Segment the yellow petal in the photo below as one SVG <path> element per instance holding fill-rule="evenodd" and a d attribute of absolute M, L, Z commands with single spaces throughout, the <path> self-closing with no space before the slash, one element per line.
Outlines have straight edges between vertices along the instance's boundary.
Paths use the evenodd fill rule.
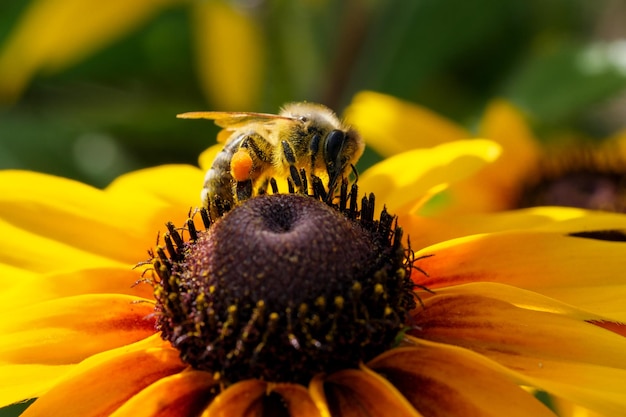
<path fill-rule="evenodd" d="M 132 266 L 147 258 L 146 251 L 154 245 L 158 232 L 166 230 L 164 225 L 168 220 L 180 225 L 186 220 L 191 209 L 198 205 L 203 173 L 196 168 L 185 166 L 166 166 L 140 171 L 122 176 L 104 191 L 67 179 L 25 171 L 0 171 L 0 232 L 12 238 L 12 244 L 0 248 L 0 263 L 8 267 L 41 272 L 50 272 L 102 266 Z"/>
<path fill-rule="evenodd" d="M 427 416 L 520 416 L 554 416 L 551 412 L 529 394 L 517 386 L 511 378 L 492 369 L 480 358 L 457 349 L 447 349 L 425 344 L 413 347 L 393 349 L 374 359 L 367 365 L 373 370 L 385 376 L 406 398 L 418 411 Z"/>
<path fill-rule="evenodd" d="M 435 243 L 469 235 L 523 229 L 536 229 L 566 233 L 590 230 L 609 230 L 623 227 L 626 223 L 626 216 L 614 213 L 584 210 L 579 208 L 561 207 L 534 207 L 525 209 L 491 213 L 466 213 L 452 216 L 443 214 L 428 217 L 402 214 L 401 226 L 410 236 L 415 248 L 422 248 Z"/>
<path fill-rule="evenodd" d="M 606 417 L 601 414 L 595 412 L 580 406 L 571 402 L 555 396 L 549 397 L 551 408 L 555 410 L 559 416 L 564 417 Z"/>
<path fill-rule="evenodd" d="M 440 145 L 433 148 L 408 151 L 389 158 L 371 167 L 360 176 L 358 189 L 362 192 L 375 194 L 377 202 L 385 204 L 391 213 L 408 212 L 434 189 L 440 188 L 470 175 L 487 163 L 497 158 L 499 154 L 499 148 L 495 143 L 485 140 L 466 140 Z"/>
<path fill-rule="evenodd" d="M 26 364 L 63 364 L 76 363 L 93 354 L 137 341 L 155 333 L 154 312 L 153 304 L 138 302 L 142 299 L 124 295 L 83 295 L 44 302 L 11 311 L 12 320 L 5 320 L 0 323 L 0 359 L 3 363 Z"/>
<path fill-rule="evenodd" d="M 0 176 L 0 227 L 7 231 L 21 229 L 24 236 L 14 237 L 14 244 L 23 245 L 30 235 L 33 239 L 26 244 L 31 247 L 26 254 L 36 263 L 38 250 L 41 257 L 58 257 L 57 262 L 60 268 L 64 263 L 81 262 L 81 252 L 87 252 L 116 261 L 126 261 L 132 265 L 145 258 L 145 249 L 153 244 L 156 231 L 151 231 L 152 236 L 149 241 L 144 235 L 148 232 L 135 228 L 137 223 L 143 225 L 141 212 L 150 206 L 150 200 L 135 198 L 114 199 L 107 196 L 105 192 L 71 180 L 37 173 L 22 171 L 1 171 Z M 76 253 L 53 252 L 62 249 L 63 245 L 75 248 Z M 14 257 L 23 255 L 14 253 Z"/>
<path fill-rule="evenodd" d="M 25 270 L 39 273 L 54 272 L 92 267 L 110 267 L 129 266 L 129 264 L 121 264 L 113 258 L 125 255 L 120 253 L 115 254 L 113 249 L 105 248 L 99 240 L 86 233 L 81 236 L 76 228 L 76 224 L 70 225 L 64 230 L 62 225 L 51 219 L 46 223 L 45 216 L 37 215 L 38 219 L 30 222 L 28 210 L 20 211 L 21 205 L 12 206 L 4 205 L 0 212 L 4 211 L 7 216 L 15 215 L 18 219 L 0 219 L 0 235 L 10 237 L 6 244 L 0 246 L 0 262 L 5 270 Z M 1 280 L 16 280 L 23 274 L 19 274 L 15 277 L 10 275 L 4 276 Z M 116 231 L 109 231 L 103 238 L 110 237 Z M 11 220 L 22 223 L 18 226 L 10 223 Z M 68 229 L 76 233 L 72 236 L 67 235 Z M 113 240 L 118 240 L 120 236 L 115 236 Z M 80 243 L 85 243 L 85 247 L 81 247 Z M 34 230 L 25 230 L 30 227 Z M 47 237 L 41 234 L 50 234 Z M 82 223 L 78 219 L 76 223 Z"/>
<path fill-rule="evenodd" d="M 329 375 L 325 377 L 321 375 L 314 377 L 310 385 L 311 396 L 319 403 L 326 404 L 328 408 L 324 410 L 324 417 L 328 415 L 345 417 L 372 416 L 408 416 L 416 417 L 421 416 L 389 382 L 364 367 L 362 370 L 343 370 Z"/>
<path fill-rule="evenodd" d="M 185 366 L 178 360 L 178 352 L 172 349 L 150 349 L 130 352 L 100 361 L 95 358 L 77 366 L 72 372 L 28 408 L 22 416 L 26 417 L 45 416 L 79 416 L 84 417 L 109 415 L 136 394 L 151 384 L 159 380 L 182 370 Z"/>
<path fill-rule="evenodd" d="M 0 372 L 2 376 L 0 380 L 0 407 L 5 406 L 29 399 L 39 397 L 49 390 L 61 377 L 74 367 L 73 365 L 0 365 Z"/>
<path fill-rule="evenodd" d="M 620 416 L 626 409 L 626 393 L 623 382 L 626 378 L 626 370 L 583 363 L 566 361 L 555 358 L 548 359 L 523 357 L 514 361 L 515 369 L 519 368 L 524 375 L 528 384 L 562 397 L 577 404 L 606 416 Z"/>
<path fill-rule="evenodd" d="M 357 129 L 363 137 L 366 143 L 383 156 L 387 157 L 417 148 L 429 147 L 452 141 L 470 138 L 469 132 L 452 122 L 423 107 L 382 94 L 370 91 L 363 91 L 354 96 L 352 103 L 348 106 L 345 112 L 345 120 Z"/>
<path fill-rule="evenodd" d="M 151 417 L 156 416 L 169 417 L 197 416 L 211 400 L 213 396 L 211 390 L 216 383 L 208 372 L 189 370 L 162 378 L 135 395 L 114 412 L 110 417 Z"/>
<path fill-rule="evenodd" d="M 520 187 L 534 175 L 540 155 L 540 149 L 538 143 L 534 137 L 520 112 L 505 100 L 494 100 L 489 106 L 481 123 L 480 136 L 498 143 L 502 148 L 502 155 L 493 163 L 487 165 L 475 174 L 452 185 L 436 198 L 448 201 L 448 205 L 438 211 L 451 216 L 465 213 L 480 212 L 489 212 L 508 209 L 515 206 L 519 197 Z"/>
<path fill-rule="evenodd" d="M 233 3 L 220 0 L 193 2 L 194 29 L 200 80 L 206 95 L 223 111 L 250 111 L 255 109 L 258 105 L 265 67 L 265 52 L 264 35 L 257 23 L 247 11 Z"/>
<path fill-rule="evenodd" d="M 488 106 L 480 126 L 479 134 L 502 145 L 502 156 L 495 165 L 498 168 L 490 168 L 498 171 L 504 177 L 498 178 L 504 182 L 517 182 L 527 174 L 529 169 L 535 166 L 540 155 L 540 149 L 538 141 L 532 132 L 522 112 L 505 100 L 494 100 Z"/>
<path fill-rule="evenodd" d="M 145 194 L 157 199 L 169 206 L 177 207 L 185 211 L 200 204 L 200 190 L 203 184 L 204 171 L 189 165 L 163 165 L 155 167 L 139 170 L 122 175 L 114 180 L 106 189 L 107 194 L 111 194 L 117 198 L 122 195 Z"/>
<path fill-rule="evenodd" d="M 624 270 L 626 261 L 623 255 L 626 243 L 570 236 L 564 231 L 554 232 L 539 230 L 515 231 L 470 236 L 451 240 L 427 247 L 415 253 L 416 258 L 428 255 L 434 255 L 417 260 L 416 265 L 428 274 L 427 276 L 415 270 L 413 277 L 416 282 L 432 289 L 472 282 L 500 282 L 546 294 L 564 302 L 577 301 L 576 305 L 597 314 L 618 320 L 624 319 L 622 299 L 626 291 L 622 275 L 615 272 Z M 585 304 L 583 293 L 572 291 L 577 288 L 605 289 L 604 297 L 599 293 L 594 294 L 595 299 L 590 300 L 590 304 Z"/>
<path fill-rule="evenodd" d="M 12 309 L 52 299 L 84 294 L 126 294 L 149 300 L 153 298 L 153 288 L 146 283 L 134 284 L 142 278 L 140 272 L 126 268 L 99 268 L 97 269 L 82 269 L 65 273 L 32 276 L 27 278 L 23 277 L 6 286 L 0 294 L 0 311 L 5 312 Z"/>
<path fill-rule="evenodd" d="M 177 3 L 177 0 L 139 0 L 130 2 L 123 0 L 111 0 L 98 5 L 98 12 L 94 13 L 92 4 L 81 0 L 38 0 L 30 3 L 19 23 L 9 37 L 0 56 L 0 101 L 13 100 L 19 95 L 34 75 L 41 70 L 61 70 L 71 65 L 123 35 L 158 13 L 170 3 Z"/>

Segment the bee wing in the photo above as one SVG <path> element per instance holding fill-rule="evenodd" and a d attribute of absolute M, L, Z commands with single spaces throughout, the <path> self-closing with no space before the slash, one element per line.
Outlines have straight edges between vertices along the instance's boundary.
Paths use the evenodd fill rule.
<path fill-rule="evenodd" d="M 218 142 L 225 142 L 231 135 L 233 131 L 243 126 L 260 125 L 270 125 L 282 122 L 293 122 L 299 119 L 286 116 L 282 116 L 274 114 L 249 112 L 189 112 L 178 114 L 176 118 L 191 119 L 205 119 L 214 120 L 215 124 L 223 128 L 219 133 L 217 137 Z"/>
<path fill-rule="evenodd" d="M 179 114 L 175 117 L 186 119 L 207 119 L 214 120 L 216 125 L 225 128 L 230 128 L 232 129 L 253 123 L 257 123 L 262 124 L 268 122 L 273 122 L 277 120 L 286 120 L 293 121 L 299 119 L 286 116 L 282 116 L 274 114 L 247 112 L 188 112 L 186 113 Z"/>

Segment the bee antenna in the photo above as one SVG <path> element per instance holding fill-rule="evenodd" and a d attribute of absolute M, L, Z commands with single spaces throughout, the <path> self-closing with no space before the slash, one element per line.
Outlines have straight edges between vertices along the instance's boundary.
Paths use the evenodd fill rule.
<path fill-rule="evenodd" d="M 355 177 L 355 182 L 358 182 L 359 176 L 358 171 L 354 164 L 350 164 L 351 170 Z"/>

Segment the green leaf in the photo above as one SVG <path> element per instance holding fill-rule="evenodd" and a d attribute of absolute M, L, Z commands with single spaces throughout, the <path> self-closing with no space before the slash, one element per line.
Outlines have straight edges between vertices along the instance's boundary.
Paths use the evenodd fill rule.
<path fill-rule="evenodd" d="M 528 60 L 512 77 L 505 90 L 505 95 L 519 106 L 523 108 L 540 123 L 546 125 L 566 124 L 584 110 L 588 110 L 591 106 L 616 95 L 626 89 L 626 67 L 620 61 L 626 53 L 626 44 L 620 48 L 619 44 L 588 44 L 572 43 L 540 54 L 532 55 Z"/>

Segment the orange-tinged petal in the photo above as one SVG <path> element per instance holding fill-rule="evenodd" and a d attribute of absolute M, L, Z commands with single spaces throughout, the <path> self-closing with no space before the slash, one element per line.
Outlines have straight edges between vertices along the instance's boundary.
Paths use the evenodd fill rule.
<path fill-rule="evenodd" d="M 607 322 L 606 328 L 611 326 L 608 321 L 604 316 L 597 315 L 538 293 L 520 288 L 500 283 L 486 282 L 476 282 L 437 289 L 435 293 L 429 293 L 420 289 L 419 295 L 423 301 L 438 296 L 451 296 L 456 295 L 471 296 L 478 295 L 502 301 L 518 307 L 531 310 L 548 312 L 566 316 L 577 320 L 589 322 Z M 414 312 L 419 315 L 419 309 Z"/>
<path fill-rule="evenodd" d="M 177 3 L 179 0 L 139 0 L 130 2 L 123 0 L 111 0 L 98 5 L 98 13 L 93 13 L 92 4 L 81 0 L 39 0 L 31 2 L 19 24 L 10 36 L 0 55 L 0 101 L 11 100 L 17 97 L 36 73 L 41 70 L 60 70 L 72 64 L 131 30 L 157 13 L 170 3 Z"/>
<path fill-rule="evenodd" d="M 267 383 L 259 380 L 245 380 L 232 385 L 214 399 L 202 415 L 202 417 L 208 417 L 251 416 L 262 415 L 263 406 L 262 402 L 267 390 Z"/>
<path fill-rule="evenodd" d="M 320 413 L 305 387 L 296 384 L 286 383 L 270 383 L 258 380 L 246 380 L 234 384 L 216 397 L 202 415 L 204 417 L 219 417 L 263 415 L 272 415 L 272 412 L 277 412 L 275 408 L 282 409 L 287 415 L 297 417 L 318 417 Z"/>
<path fill-rule="evenodd" d="M 321 417 L 320 411 L 317 407 L 306 388 L 301 385 L 289 383 L 281 383 L 277 384 L 270 384 L 269 387 L 271 391 L 280 395 L 289 413 L 289 416 L 296 417 Z"/>
<path fill-rule="evenodd" d="M 367 144 L 383 156 L 387 157 L 413 149 L 433 146 L 452 141 L 464 139 L 470 137 L 469 132 L 452 122 L 423 107 L 382 94 L 370 91 L 363 91 L 354 96 L 352 102 L 345 111 L 345 120 L 360 132 Z"/>
<path fill-rule="evenodd" d="M 404 341 L 405 346 L 427 347 L 444 350 L 466 358 L 467 363 L 476 362 L 526 387 L 533 387 L 567 399 L 608 416 L 621 415 L 626 408 L 626 401 L 625 388 L 623 382 L 626 377 L 626 370 L 561 360 L 560 358 L 544 359 L 519 356 L 511 356 L 515 366 L 507 367 L 474 352 L 457 346 L 438 343 L 407 336 Z"/>
<path fill-rule="evenodd" d="M 172 349 L 149 349 L 147 350 L 134 351 L 99 361 L 94 358 L 79 365 L 59 383 L 36 401 L 24 412 L 23 417 L 48 416 L 52 415 L 73 417 L 78 416 L 85 417 L 108 416 L 116 409 L 143 389 L 160 379 L 181 371 L 185 367 L 178 358 L 178 352 Z"/>
<path fill-rule="evenodd" d="M 497 158 L 499 154 L 499 147 L 495 143 L 485 140 L 474 140 L 458 141 L 428 149 L 418 149 L 410 151 L 388 158 L 365 171 L 359 178 L 359 189 L 367 193 L 374 193 L 378 202 L 383 202 L 391 213 L 405 212 L 422 203 L 421 199 L 430 194 L 434 190 L 472 174 L 489 162 Z M 400 210 L 408 205 L 408 209 Z"/>
<path fill-rule="evenodd" d="M 516 362 L 520 357 L 577 362 L 598 365 L 626 370 L 626 338 L 589 323 L 578 317 L 575 311 L 567 315 L 557 312 L 549 311 L 549 306 L 540 299 L 537 306 L 533 306 L 531 297 L 519 297 L 520 306 L 500 299 L 468 291 L 450 291 L 423 300 L 424 307 L 413 310 L 411 323 L 416 327 L 409 332 L 414 336 L 429 340 L 468 348 L 519 370 Z"/>
<path fill-rule="evenodd" d="M 153 288 L 145 283 L 134 284 L 142 278 L 140 271 L 126 268 L 105 268 L 81 269 L 71 272 L 20 277 L 13 282 L 7 284 L 0 293 L 0 311 L 7 311 L 19 307 L 57 298 L 86 294 L 98 294 L 109 293 L 126 294 L 147 299 L 153 299 Z"/>
<path fill-rule="evenodd" d="M 153 312 L 154 308 L 151 303 L 137 302 L 143 300 L 131 296 L 110 294 L 76 296 L 52 300 L 25 307 L 11 312 L 12 319 L 0 322 L 0 359 L 3 363 L 26 364 L 61 364 L 76 363 L 93 354 L 141 340 L 155 332 Z"/>
<path fill-rule="evenodd" d="M 37 365 L 33 364 L 5 365 L 0 365 L 0 375 L 4 376 L 0 380 L 0 407 L 24 400 L 39 397 L 45 393 L 61 379 L 66 377 L 76 367 L 84 367 L 88 364 L 96 364 L 130 352 L 144 350 L 152 348 L 162 348 L 170 346 L 156 334 L 149 337 L 122 347 L 100 353 L 87 359 L 80 364 L 62 365 Z"/>
<path fill-rule="evenodd" d="M 534 398 L 519 387 L 512 378 L 495 370 L 486 364 L 484 359 L 458 349 L 447 349 L 432 345 L 418 345 L 420 346 L 396 348 L 381 355 L 367 364 L 370 368 L 383 375 L 395 386 L 418 411 L 427 416 L 512 416 L 555 416 Z"/>
<path fill-rule="evenodd" d="M 216 383 L 208 372 L 189 370 L 160 379 L 134 396 L 114 412 L 110 417 L 174 417 L 197 416 L 211 400 L 213 396 L 211 390 Z"/>
<path fill-rule="evenodd" d="M 435 255 L 418 260 L 416 264 L 429 275 L 415 272 L 413 276 L 415 281 L 432 289 L 478 281 L 499 282 L 547 294 L 563 302 L 583 301 L 583 294 L 571 292 L 576 288 L 604 288 L 608 291 L 603 299 L 606 303 L 603 307 L 596 298 L 588 305 L 575 304 L 600 315 L 615 319 L 624 318 L 623 304 L 619 295 L 625 292 L 622 274 L 614 272 L 625 270 L 626 259 L 623 255 L 626 248 L 626 242 L 610 241 L 571 236 L 564 232 L 554 232 L 539 230 L 519 230 L 458 238 L 428 247 L 416 252 L 415 256 Z"/>
<path fill-rule="evenodd" d="M 388 381 L 363 367 L 363 370 L 344 370 L 326 376 L 318 375 L 312 380 L 309 388 L 312 396 L 319 403 L 328 404 L 322 415 L 328 415 L 345 417 L 374 416 L 409 416 L 416 417 L 421 416 L 402 395 Z"/>
<path fill-rule="evenodd" d="M 614 415 L 617 409 L 626 409 L 626 388 L 622 382 L 626 376 L 626 338 L 588 322 L 593 315 L 529 292 L 506 286 L 482 283 L 439 289 L 437 295 L 423 299 L 425 307 L 414 312 L 414 334 L 422 338 L 471 349 L 507 367 L 527 385 L 536 387 L 569 399 L 592 409 Z"/>
<path fill-rule="evenodd" d="M 193 3 L 194 29 L 199 71 L 201 84 L 207 96 L 224 111 L 249 111 L 255 109 L 258 104 L 265 68 L 265 49 L 264 34 L 251 14 L 247 14 L 245 8 L 238 8 L 236 3 L 221 1 L 202 1 Z"/>

